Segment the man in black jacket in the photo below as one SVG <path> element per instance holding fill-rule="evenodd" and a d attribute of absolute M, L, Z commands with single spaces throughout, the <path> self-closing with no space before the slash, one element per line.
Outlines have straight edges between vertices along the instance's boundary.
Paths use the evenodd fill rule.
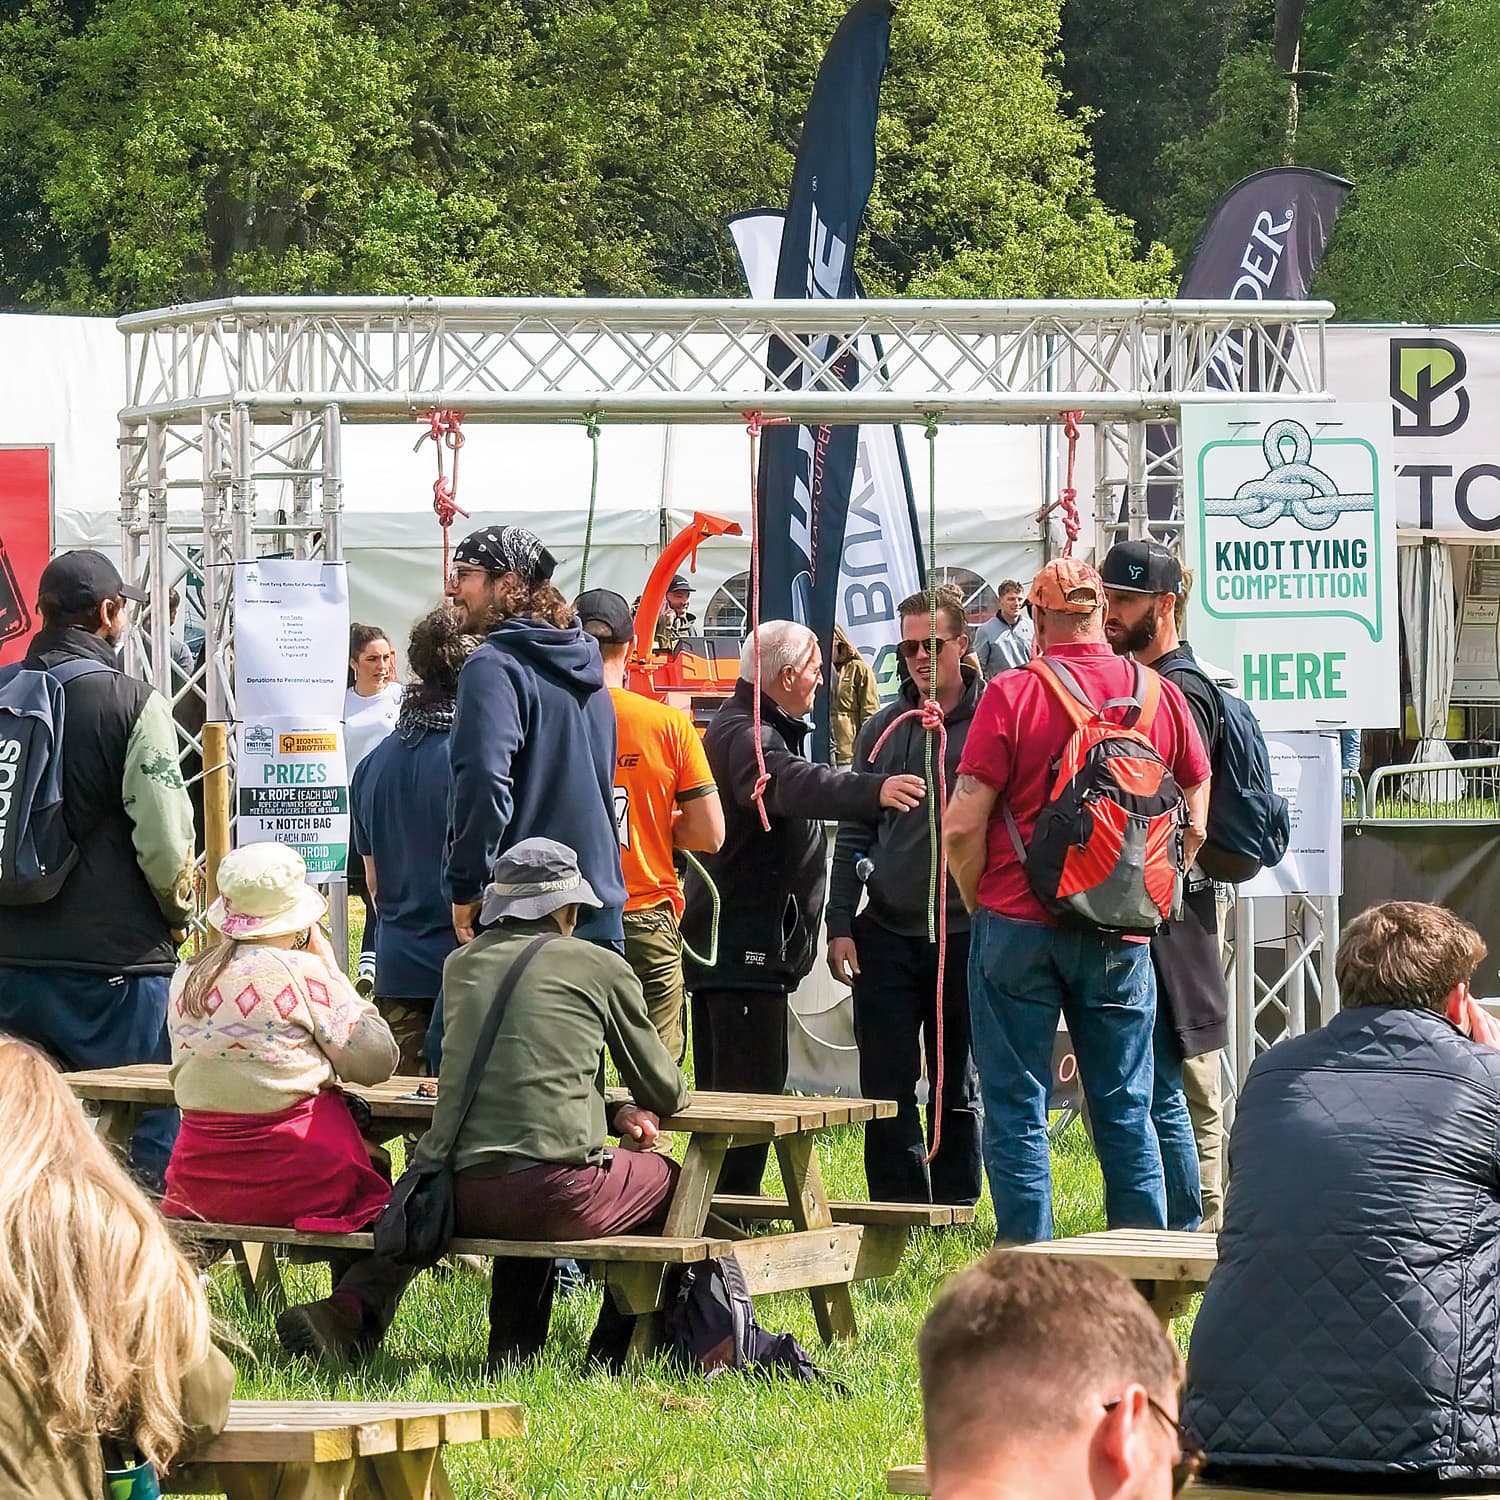
<path fill-rule="evenodd" d="M 784 1090 L 788 1066 L 786 997 L 810 971 L 815 957 L 826 889 L 825 820 L 876 816 L 881 806 L 906 811 L 920 803 L 926 789 L 921 777 L 837 771 L 805 760 L 806 718 L 822 679 L 820 647 L 812 631 L 790 621 L 769 621 L 761 624 L 761 741 L 768 780 L 764 789 L 765 828 L 754 793 L 759 779 L 754 722 L 755 639 L 745 642 L 735 694 L 719 710 L 705 735 L 704 747 L 725 808 L 725 842 L 704 863 L 720 894 L 717 964 L 710 970 L 685 953 L 684 970 L 692 995 L 694 1081 L 699 1088 L 776 1094 Z M 758 1193 L 768 1148 L 757 1144 L 729 1151 L 719 1182 L 725 1193 Z M 708 954 L 713 901 L 702 881 L 689 878 L 682 930 L 693 953 Z"/>
<path fill-rule="evenodd" d="M 1391 901 L 1362 912 L 1345 929 L 1335 963 L 1342 1010 L 1322 1029 L 1280 1042 L 1255 1061 L 1239 1096 L 1230 1147 L 1234 1168 L 1217 1260 L 1193 1329 L 1184 1406 L 1185 1428 L 1207 1453 L 1211 1475 L 1226 1484 L 1311 1491 L 1488 1491 L 1500 1477 L 1500 1412 L 1495 1397 L 1500 1338 L 1500 1052 L 1463 1034 L 1473 1023 L 1472 978 L 1487 949 L 1479 934 L 1440 906 Z"/>
<path fill-rule="evenodd" d="M 944 970 L 942 1097 L 929 1110 L 926 1140 L 915 1097 L 922 1066 L 919 1033 L 924 1042 L 929 1089 L 938 1079 L 937 946 L 929 940 L 932 836 L 926 819 L 889 811 L 874 817 L 841 820 L 835 848 L 828 913 L 828 965 L 836 981 L 852 986 L 861 1094 L 898 1100 L 897 1116 L 865 1125 L 864 1156 L 869 1195 L 876 1200 L 974 1204 L 982 1188 L 981 1126 L 971 1048 L 967 976 L 970 918 L 951 878 L 943 898 L 947 937 Z M 856 771 L 903 772 L 925 777 L 930 747 L 935 760 L 936 738 L 915 718 L 899 723 L 876 755 L 875 747 L 899 715 L 921 707 L 928 685 L 942 708 L 947 738 L 946 783 L 953 786 L 970 724 L 985 682 L 961 662 L 970 644 L 961 596 L 955 588 L 937 590 L 936 656 L 929 656 L 933 622 L 927 593 L 914 594 L 899 605 L 902 639 L 897 649 L 911 670 L 896 701 L 880 710 L 860 731 L 852 765 Z M 927 1150 L 940 1122 L 939 1148 L 928 1171 Z M 862 877 L 869 900 L 858 912 Z M 942 808 L 935 800 L 939 840 Z"/>
<path fill-rule="evenodd" d="M 63 821 L 81 856 L 56 896 L 36 906 L 0 906 L 0 1029 L 27 1039 L 72 1071 L 170 1059 L 165 1024 L 169 984 L 192 905 L 193 811 L 179 771 L 177 740 L 167 700 L 145 683 L 120 672 L 116 653 L 129 627 L 130 603 L 145 600 L 100 552 L 88 550 L 62 554 L 49 564 L 40 578 L 38 607 L 43 623 L 24 660 L 25 668 L 52 670 L 71 663 L 88 663 L 88 671 L 64 683 L 65 716 L 62 751 Z M 144 1183 L 159 1190 L 176 1131 L 176 1111 L 148 1111 L 132 1144 L 132 1166 Z"/>

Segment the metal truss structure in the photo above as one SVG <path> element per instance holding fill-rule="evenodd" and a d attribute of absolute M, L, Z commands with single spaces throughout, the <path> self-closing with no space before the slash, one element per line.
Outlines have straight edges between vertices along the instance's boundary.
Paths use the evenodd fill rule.
<path fill-rule="evenodd" d="M 1332 304 L 1178 301 L 819 301 L 353 298 L 237 298 L 129 315 L 117 322 L 127 344 L 127 389 L 120 417 L 122 571 L 152 598 L 133 649 L 133 666 L 173 700 L 187 749 L 201 753 L 200 722 L 233 721 L 233 562 L 265 554 L 342 559 L 341 425 L 424 420 L 433 410 L 461 410 L 467 422 L 742 423 L 749 414 L 808 422 L 1056 423 L 1071 410 L 1093 427 L 1098 542 L 1180 530 L 1179 410 L 1185 401 L 1325 399 L 1323 332 Z M 170 589 L 201 578 L 205 658 L 189 681 L 175 676 L 169 653 Z M 1173 521 L 1152 521 L 1149 490 L 1171 485 Z M 787 350 L 786 368 L 772 367 L 772 340 Z"/>

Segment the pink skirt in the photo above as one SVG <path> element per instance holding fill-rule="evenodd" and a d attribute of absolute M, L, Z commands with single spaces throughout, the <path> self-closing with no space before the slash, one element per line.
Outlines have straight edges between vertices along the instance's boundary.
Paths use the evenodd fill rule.
<path fill-rule="evenodd" d="M 161 1206 L 165 1215 L 221 1223 L 284 1227 L 310 1232 L 350 1232 L 369 1228 L 390 1198 L 391 1184 L 371 1165 L 366 1146 L 342 1094 L 330 1088 L 275 1114 L 257 1115 L 186 1111 L 166 1172 L 166 1194 Z"/>

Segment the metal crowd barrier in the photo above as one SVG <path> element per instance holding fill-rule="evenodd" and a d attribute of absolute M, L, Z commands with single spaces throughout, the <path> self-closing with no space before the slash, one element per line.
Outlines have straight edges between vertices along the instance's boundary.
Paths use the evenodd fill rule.
<path fill-rule="evenodd" d="M 1346 818 L 1352 800 L 1355 811 L 1351 820 L 1368 822 L 1439 821 L 1450 823 L 1489 823 L 1500 820 L 1500 757 L 1474 760 L 1430 762 L 1382 767 L 1374 771 L 1366 784 L 1359 785 L 1356 775 L 1351 798 L 1351 776 L 1345 776 Z"/>

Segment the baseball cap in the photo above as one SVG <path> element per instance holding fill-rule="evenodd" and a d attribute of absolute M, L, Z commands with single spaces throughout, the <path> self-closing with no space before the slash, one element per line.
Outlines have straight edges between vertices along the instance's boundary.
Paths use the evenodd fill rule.
<path fill-rule="evenodd" d="M 605 625 L 608 633 L 597 637 L 604 642 L 610 644 L 625 644 L 633 640 L 635 632 L 632 613 L 624 597 L 607 589 L 587 590 L 577 598 L 574 604 L 579 626 L 585 629 L 592 623 Z"/>
<path fill-rule="evenodd" d="M 1088 564 L 1070 557 L 1061 557 L 1048 562 L 1034 577 L 1027 598 L 1033 608 L 1076 614 L 1089 614 L 1105 603 L 1104 587 L 1098 573 Z"/>
<path fill-rule="evenodd" d="M 123 597 L 142 604 L 149 603 L 149 597 L 143 590 L 125 583 L 115 566 L 106 556 L 94 549 L 83 549 L 63 553 L 52 560 L 42 572 L 38 585 L 38 598 L 47 601 L 64 614 L 81 613 L 108 599 Z"/>
<path fill-rule="evenodd" d="M 1101 578 L 1106 587 L 1120 591 L 1181 594 L 1183 587 L 1182 568 L 1176 556 L 1165 545 L 1149 540 L 1132 540 L 1119 543 L 1112 547 L 1104 559 L 1100 569 Z"/>
<path fill-rule="evenodd" d="M 666 589 L 666 593 L 681 592 L 694 593 L 691 583 L 682 575 L 674 574 Z"/>

